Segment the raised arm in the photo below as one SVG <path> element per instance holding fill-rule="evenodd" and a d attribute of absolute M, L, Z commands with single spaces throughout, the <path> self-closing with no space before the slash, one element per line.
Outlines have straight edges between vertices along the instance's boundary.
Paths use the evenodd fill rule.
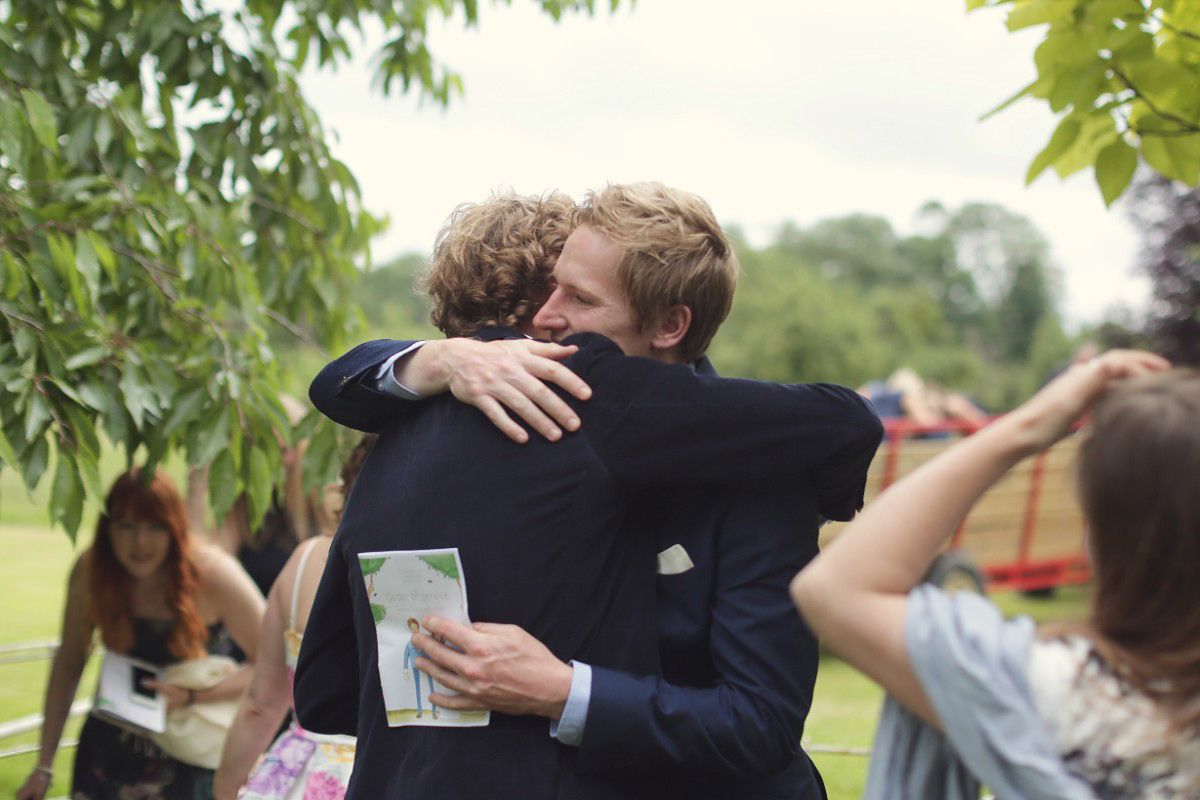
<path fill-rule="evenodd" d="M 264 616 L 259 655 L 249 687 L 243 696 L 222 752 L 221 761 L 214 778 L 214 797 L 218 800 L 233 800 L 248 777 L 255 762 L 268 746 L 286 714 L 288 706 L 288 678 L 283 657 L 283 626 L 277 592 L 273 590 L 268 600 L 267 610 Z"/>
<path fill-rule="evenodd" d="M 89 550 L 77 559 L 68 579 L 66 606 L 64 612 L 61 642 L 54 656 L 46 691 L 43 722 L 37 766 L 16 793 L 17 800 L 43 800 L 52 782 L 52 766 L 65 724 L 90 652 L 93 626 L 88 619 L 87 579 Z"/>
<path fill-rule="evenodd" d="M 271 588 L 259 638 L 258 656 L 250 684 L 240 703 L 222 752 L 221 761 L 214 778 L 214 797 L 218 800 L 233 800 L 248 777 L 255 763 L 271 742 L 287 711 L 290 698 L 290 681 L 286 663 L 284 638 L 294 584 L 300 577 L 297 573 L 299 562 L 306 548 L 327 546 L 328 539 L 320 537 L 313 544 L 305 543 L 296 548 Z"/>
<path fill-rule="evenodd" d="M 1112 351 L 1087 364 L 1072 367 L 1019 408 L 958 443 L 880 495 L 827 549 L 792 582 L 791 593 L 799 609 L 827 646 L 882 685 L 886 691 L 928 723 L 940 724 L 915 674 L 905 646 L 905 617 L 909 591 L 919 583 L 934 558 L 978 498 L 1012 466 L 1061 438 L 1092 403 L 1114 380 L 1169 368 L 1168 362 L 1153 354 L 1130 351 Z"/>
<path fill-rule="evenodd" d="M 872 405 L 850 388 L 825 383 L 783 384 L 700 375 L 688 366 L 623 356 L 613 343 L 595 334 L 584 334 L 570 339 L 580 344 L 582 353 L 568 361 L 594 389 L 593 399 L 582 409 L 585 425 L 582 431 L 612 474 L 620 479 L 645 484 L 673 481 L 678 483 L 741 484 L 764 480 L 811 482 L 817 490 L 822 514 L 831 519 L 847 520 L 862 506 L 866 472 L 884 431 Z"/>
<path fill-rule="evenodd" d="M 412 348 L 417 343 L 412 341 L 376 340 L 359 345 L 324 367 L 310 385 L 309 396 L 314 406 L 323 414 L 338 424 L 365 432 L 377 433 L 401 415 L 410 411 L 410 403 L 399 397 L 379 391 L 375 375 L 389 358 Z"/>
<path fill-rule="evenodd" d="M 528 440 L 528 434 L 518 418 L 551 441 L 561 438 L 563 429 L 573 431 L 579 427 L 578 414 L 548 386 L 556 385 L 583 401 L 591 395 L 588 385 L 559 362 L 574 352 L 576 348 L 528 339 L 499 339 L 486 342 L 465 338 L 456 338 L 422 343 L 380 341 L 363 344 L 327 366 L 314 380 L 309 394 L 317 408 L 338 423 L 373 433 L 413 410 L 407 399 L 387 390 L 389 380 L 421 397 L 450 392 L 460 401 L 476 407 L 499 429 L 519 444 Z M 382 387 L 378 373 L 395 357 L 390 376 L 385 372 Z"/>
<path fill-rule="evenodd" d="M 335 536 L 307 621 L 296 671 L 293 694 L 297 719 L 305 729 L 318 733 L 356 735 L 360 697 L 358 647 L 352 613 L 351 587 L 348 581 L 347 562 Z"/>

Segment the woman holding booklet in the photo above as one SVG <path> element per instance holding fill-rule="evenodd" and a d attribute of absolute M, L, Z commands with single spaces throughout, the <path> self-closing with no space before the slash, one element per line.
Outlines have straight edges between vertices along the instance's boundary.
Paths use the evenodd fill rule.
<path fill-rule="evenodd" d="M 109 491 L 92 544 L 78 558 L 69 576 L 61 642 L 53 660 L 46 697 L 38 764 L 16 794 L 17 800 L 43 800 L 51 784 L 53 759 L 97 629 L 107 651 L 154 669 L 158 677 L 135 677 L 125 695 L 164 708 L 163 733 L 121 722 L 118 712 L 99 715 L 97 711 L 114 707 L 101 701 L 82 727 L 70 788 L 72 800 L 102 800 L 127 796 L 211 798 L 214 764 L 197 755 L 201 710 L 237 700 L 250 678 L 265 601 L 249 577 L 231 556 L 208 544 L 190 539 L 184 504 L 174 484 L 161 471 L 149 478 L 136 468 L 120 476 Z M 205 660 L 210 650 L 222 639 L 222 628 L 245 653 L 249 663 L 241 667 Z M 209 675 L 199 683 L 173 675 Z"/>

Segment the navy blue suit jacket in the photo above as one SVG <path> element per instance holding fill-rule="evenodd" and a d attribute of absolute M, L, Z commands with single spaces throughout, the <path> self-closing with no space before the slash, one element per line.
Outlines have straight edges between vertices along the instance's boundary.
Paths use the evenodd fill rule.
<path fill-rule="evenodd" d="M 376 668 L 375 633 L 355 555 L 370 550 L 458 546 L 473 619 L 520 624 L 561 658 L 577 658 L 601 667 L 643 674 L 658 671 L 654 616 L 644 613 L 654 601 L 654 537 L 617 534 L 639 488 L 655 483 L 726 484 L 774 479 L 798 481 L 819 465 L 843 464 L 874 447 L 880 434 L 873 413 L 851 390 L 824 385 L 779 386 L 696 376 L 690 368 L 625 357 L 604 337 L 584 335 L 568 364 L 593 386 L 593 399 L 577 406 L 584 429 L 556 444 L 535 439 L 522 447 L 509 442 L 475 410 L 446 397 L 404 407 L 405 424 L 385 426 L 392 412 L 358 414 L 365 405 L 388 406 L 361 377 L 404 343 L 367 343 L 322 370 L 310 391 L 315 404 L 336 421 L 383 432 L 353 491 L 310 617 L 296 677 L 297 714 L 302 725 L 317 731 L 357 733 L 360 742 L 349 794 L 360 798 L 431 792 L 463 797 L 630 797 L 648 785 L 628 771 L 586 771 L 576 765 L 577 751 L 550 740 L 543 719 L 494 714 L 488 729 L 387 728 Z M 852 509 L 861 504 L 862 475 L 821 474 L 830 504 Z"/>
<path fill-rule="evenodd" d="M 683 573 L 659 575 L 657 596 L 662 677 L 642 676 L 603 667 L 593 667 L 591 704 L 577 764 L 583 772 L 639 769 L 660 786 L 661 797 L 818 800 L 826 797 L 819 773 L 799 745 L 816 680 L 819 655 L 818 641 L 797 614 L 787 591 L 791 578 L 818 553 L 819 501 L 810 483 L 769 483 L 750 488 L 680 488 L 639 501 L 629 523 L 657 534 L 659 551 L 678 545 L 687 551 L 694 566 Z M 707 359 L 698 368 L 711 373 Z"/>

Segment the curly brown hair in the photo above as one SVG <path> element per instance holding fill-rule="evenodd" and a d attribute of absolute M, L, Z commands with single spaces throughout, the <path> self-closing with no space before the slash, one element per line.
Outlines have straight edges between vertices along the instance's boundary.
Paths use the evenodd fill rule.
<path fill-rule="evenodd" d="M 468 335 L 484 327 L 505 327 L 517 329 L 531 320 L 553 288 L 552 271 L 565 241 L 575 226 L 575 204 L 567 195 L 552 191 L 539 197 L 508 193 L 495 195 L 483 202 L 458 205 L 439 234 L 429 268 L 419 282 L 419 289 L 430 296 L 431 322 L 448 336 Z"/>

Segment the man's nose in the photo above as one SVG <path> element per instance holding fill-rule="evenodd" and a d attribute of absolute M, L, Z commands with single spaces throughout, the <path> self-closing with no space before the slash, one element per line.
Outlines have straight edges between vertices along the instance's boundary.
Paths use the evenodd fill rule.
<path fill-rule="evenodd" d="M 562 315 L 558 310 L 560 303 L 560 292 L 556 289 L 550 296 L 535 315 L 532 322 L 535 327 L 547 330 L 555 330 L 562 329 L 565 325 Z"/>

